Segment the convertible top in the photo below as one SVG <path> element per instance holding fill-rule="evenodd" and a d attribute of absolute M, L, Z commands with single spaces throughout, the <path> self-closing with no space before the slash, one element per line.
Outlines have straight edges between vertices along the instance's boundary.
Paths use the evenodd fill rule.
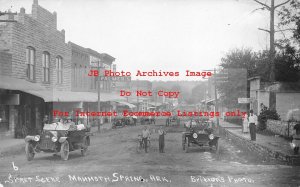
<path fill-rule="evenodd" d="M 73 128 L 70 128 L 72 124 L 70 123 L 64 124 L 60 122 L 56 122 L 56 123 L 49 124 L 45 124 L 43 128 L 43 130 L 70 130 Z M 76 128 L 75 129 L 76 131 Z"/>

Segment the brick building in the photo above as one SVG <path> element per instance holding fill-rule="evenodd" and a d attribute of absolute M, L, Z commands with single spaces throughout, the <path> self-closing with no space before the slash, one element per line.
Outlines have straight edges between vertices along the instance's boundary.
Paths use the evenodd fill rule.
<path fill-rule="evenodd" d="M 37 0 L 34 0 L 31 14 L 26 14 L 25 9 L 22 7 L 17 15 L 12 14 L 0 16 L 0 20 L 13 20 L 16 22 L 8 22 L 0 23 L 0 37 L 1 51 L 0 55 L 1 69 L 0 73 L 1 79 L 0 88 L 1 98 L 4 98 L 13 95 L 15 100 L 11 103 L 0 103 L 1 109 L 0 114 L 0 118 L 9 117 L 7 130 L 0 131 L 6 135 L 17 135 L 27 133 L 32 133 L 41 128 L 43 115 L 49 111 L 51 107 L 50 105 L 45 105 L 43 91 L 49 90 L 50 94 L 53 90 L 66 91 L 71 91 L 71 62 L 70 47 L 65 42 L 65 30 L 57 31 L 57 16 L 56 12 L 51 13 L 39 5 Z"/>

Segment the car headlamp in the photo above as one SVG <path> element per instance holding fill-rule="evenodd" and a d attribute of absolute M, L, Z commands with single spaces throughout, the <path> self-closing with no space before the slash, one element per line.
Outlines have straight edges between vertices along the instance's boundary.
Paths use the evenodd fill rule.
<path fill-rule="evenodd" d="M 213 140 L 214 139 L 214 135 L 212 134 L 210 134 L 209 137 L 210 140 Z"/>
<path fill-rule="evenodd" d="M 39 135 L 35 135 L 37 136 L 34 136 L 34 141 L 39 141 L 40 140 L 40 136 Z"/>
<path fill-rule="evenodd" d="M 295 143 L 290 143 L 291 148 L 293 149 L 297 146 L 296 145 Z"/>
<path fill-rule="evenodd" d="M 198 137 L 197 133 L 193 133 L 193 138 L 197 139 L 196 138 Z"/>
<path fill-rule="evenodd" d="M 51 138 L 52 142 L 55 142 L 59 139 L 55 136 L 54 136 Z"/>

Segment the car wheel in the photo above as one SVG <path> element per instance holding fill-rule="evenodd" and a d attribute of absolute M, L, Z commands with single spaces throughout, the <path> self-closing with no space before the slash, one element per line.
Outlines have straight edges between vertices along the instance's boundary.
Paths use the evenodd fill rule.
<path fill-rule="evenodd" d="M 35 152 L 34 151 L 33 144 L 29 142 L 26 142 L 25 149 L 26 157 L 28 161 L 30 161 L 34 158 Z"/>
<path fill-rule="evenodd" d="M 86 156 L 88 148 L 89 142 L 88 144 L 88 139 L 86 136 L 83 141 L 83 145 L 81 149 L 81 154 L 82 156 Z"/>
<path fill-rule="evenodd" d="M 61 155 L 61 159 L 65 161 L 68 160 L 69 152 L 69 144 L 67 140 L 61 144 L 61 147 L 60 151 Z"/>
<path fill-rule="evenodd" d="M 220 148 L 218 140 L 215 146 L 216 148 L 216 154 L 219 154 L 219 150 Z"/>
<path fill-rule="evenodd" d="M 189 139 L 190 138 L 186 137 L 186 141 L 185 152 L 188 153 L 189 149 Z"/>

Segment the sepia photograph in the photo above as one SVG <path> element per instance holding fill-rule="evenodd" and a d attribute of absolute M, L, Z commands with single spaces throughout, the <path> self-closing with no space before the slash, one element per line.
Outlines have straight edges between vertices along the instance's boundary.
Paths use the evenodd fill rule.
<path fill-rule="evenodd" d="M 87 187 L 91 186 L 140 187 L 203 187 L 300 187 L 300 0 L 0 0 L 0 187 Z"/>

